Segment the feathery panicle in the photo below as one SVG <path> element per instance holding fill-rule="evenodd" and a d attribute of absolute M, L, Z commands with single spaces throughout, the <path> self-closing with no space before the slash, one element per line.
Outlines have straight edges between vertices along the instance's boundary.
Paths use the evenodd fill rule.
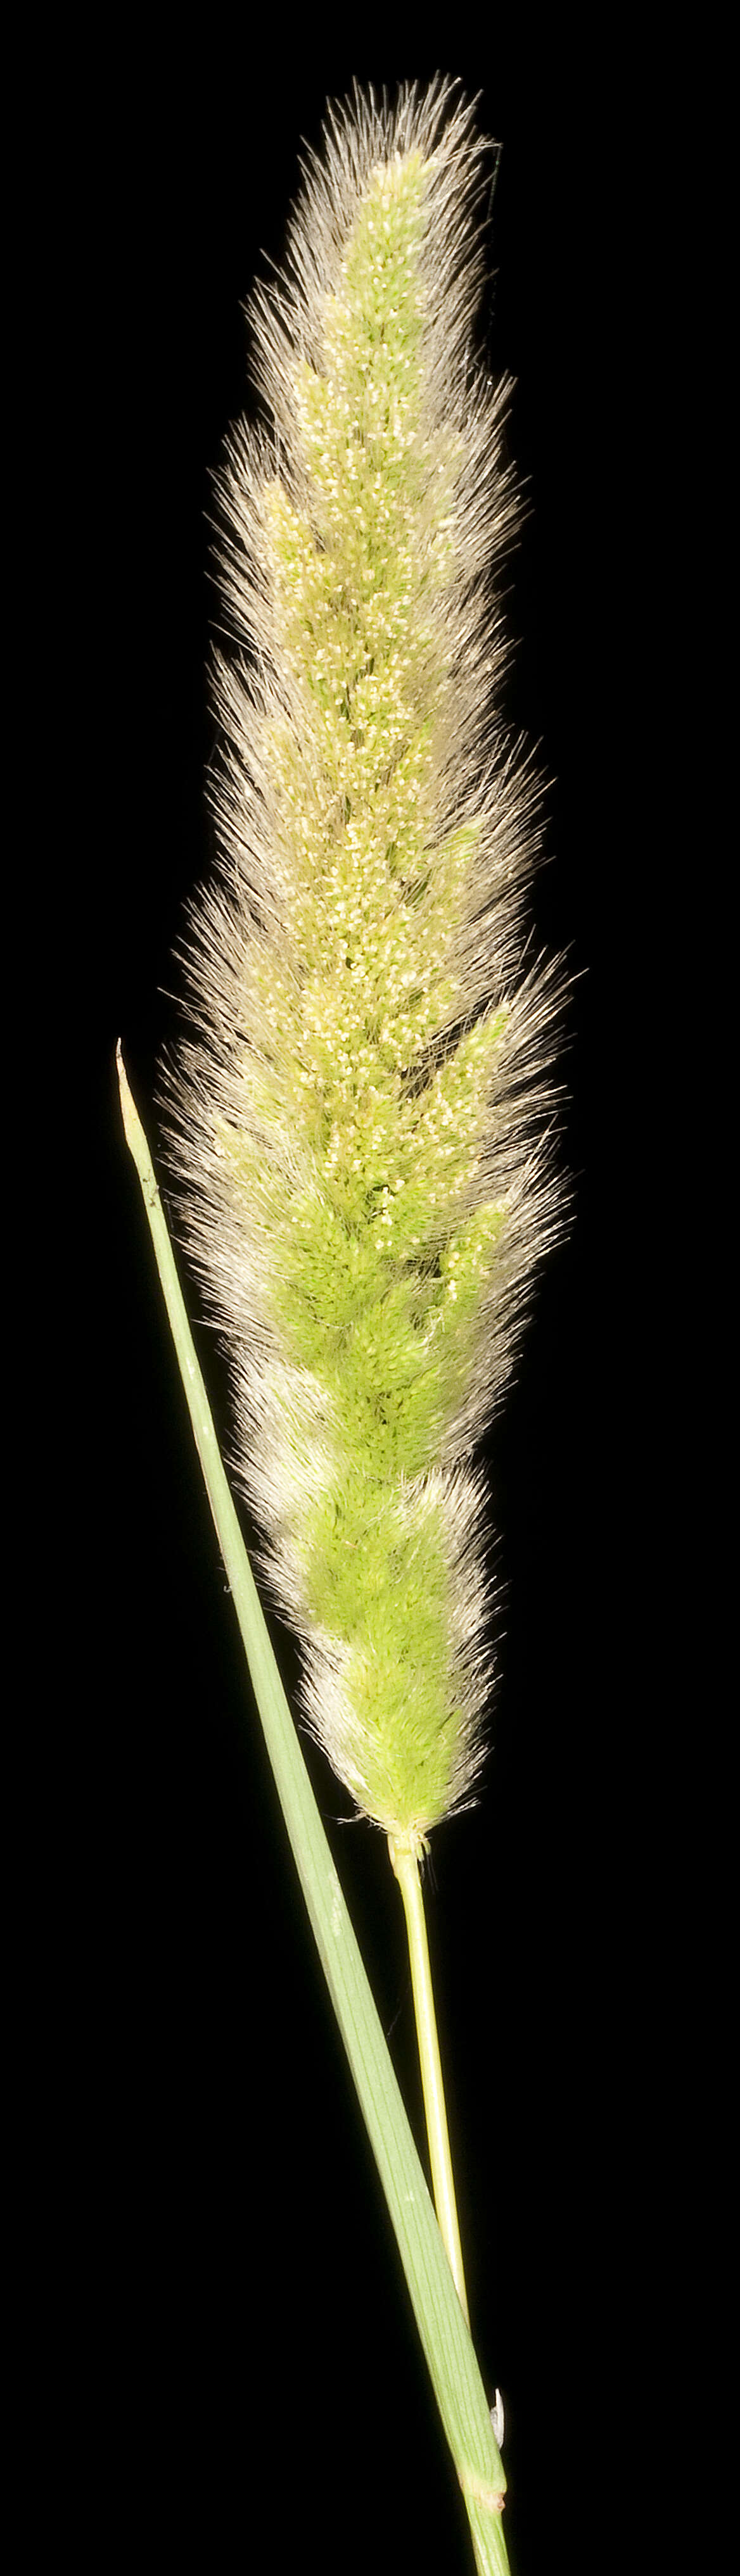
<path fill-rule="evenodd" d="M 380 111 L 370 95 L 329 113 L 323 161 L 312 160 L 292 223 L 285 277 L 255 293 L 250 310 L 256 380 L 274 416 L 272 432 L 241 424 L 231 434 L 219 491 L 225 526 L 220 568 L 238 650 L 216 658 L 215 689 L 224 745 L 213 796 L 219 829 L 220 877 L 197 899 L 187 956 L 196 1030 L 170 1078 L 172 1153 L 190 1247 L 230 1353 L 235 1391 L 238 1479 L 265 1535 L 260 1570 L 304 1643 L 303 1713 L 362 1813 L 411 1843 L 470 1796 L 482 1759 L 482 1721 L 491 1680 L 484 1476 L 470 1461 L 512 1366 L 534 1264 L 560 1229 L 548 1067 L 562 982 L 558 964 L 522 970 L 521 895 L 538 852 L 539 781 L 495 713 L 506 651 L 492 572 L 517 523 L 517 496 L 501 440 L 509 383 L 493 388 L 470 344 L 483 269 L 476 221 L 485 151 L 455 84 L 440 80 Z"/>

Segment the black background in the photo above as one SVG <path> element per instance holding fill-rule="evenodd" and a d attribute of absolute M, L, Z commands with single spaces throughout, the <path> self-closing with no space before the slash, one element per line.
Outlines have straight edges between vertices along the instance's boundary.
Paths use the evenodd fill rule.
<path fill-rule="evenodd" d="M 111 36 L 59 151 L 61 333 L 55 395 L 66 415 L 70 578 L 80 614 L 70 682 L 78 705 L 66 821 L 78 854 L 82 1034 L 87 1075 L 82 1395 L 72 1434 L 89 1498 L 68 1532 L 75 1572 L 66 1607 L 76 1722 L 59 1770 L 70 1822 L 65 1910 L 79 1936 L 62 1977 L 62 2124 L 74 2178 L 74 2296 L 86 2319 L 83 2401 L 93 2413 L 101 2564 L 130 2541 L 165 2563 L 288 2568 L 319 2551 L 322 2570 L 470 2566 L 466 2519 L 440 2430 L 379 2186 L 302 1909 L 191 1440 L 136 1181 L 119 1129 L 115 1038 L 156 1152 L 156 1059 L 177 1028 L 175 944 L 211 849 L 202 778 L 213 739 L 205 670 L 216 604 L 208 578 L 210 478 L 226 427 L 249 399 L 243 299 L 282 251 L 302 140 L 318 144 L 325 101 L 361 84 L 456 73 L 502 150 L 489 231 L 490 278 L 483 324 L 491 370 L 517 378 L 508 434 L 531 512 L 511 563 L 509 720 L 542 746 L 550 861 L 532 888 L 537 946 L 568 951 L 573 976 L 564 1157 L 574 1181 L 573 1232 L 543 1273 L 517 1379 L 487 1449 L 503 1591 L 491 1750 L 480 1807 L 434 1837 L 429 1919 L 474 2337 L 486 2382 L 506 2402 L 507 2534 L 514 2576 L 606 2565 L 619 2521 L 614 2387 L 633 2350 L 632 2235 L 636 2161 L 646 2157 L 631 1997 L 642 1887 L 634 1640 L 625 1613 L 633 1572 L 623 1510 L 631 1292 L 620 1221 L 638 1186 L 628 1083 L 640 996 L 623 985 L 631 932 L 624 874 L 641 827 L 625 690 L 625 640 L 651 572 L 634 530 L 634 439 L 645 396 L 644 132 L 619 46 L 524 28 L 474 44 L 465 12 L 441 52 L 403 10 L 347 50 L 216 16 L 172 38 Z M 382 1838 L 344 1821 L 349 1804 L 314 1747 L 305 1753 L 417 2137 L 423 2134 L 401 1910 Z M 187 1292 L 219 1432 L 228 1439 L 227 1372 L 190 1282 Z M 288 1693 L 297 1673 L 292 1638 L 272 1623 Z"/>

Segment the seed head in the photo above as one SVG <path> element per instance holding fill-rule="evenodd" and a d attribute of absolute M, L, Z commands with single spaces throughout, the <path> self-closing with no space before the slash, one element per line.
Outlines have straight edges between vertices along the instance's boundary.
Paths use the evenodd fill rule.
<path fill-rule="evenodd" d="M 522 893 L 539 849 L 539 781 L 497 714 L 505 653 L 495 575 L 519 509 L 501 432 L 510 385 L 492 386 L 472 344 L 483 269 L 476 217 L 485 152 L 455 85 L 441 80 L 380 110 L 370 94 L 329 112 L 323 157 L 311 160 L 292 223 L 284 278 L 255 292 L 250 309 L 254 373 L 274 426 L 232 430 L 218 489 L 224 527 L 219 560 L 234 649 L 215 655 L 214 684 L 223 748 L 213 788 L 220 873 L 196 901 L 186 955 L 195 1031 L 169 1074 L 170 1142 L 187 1239 L 230 1356 L 236 1417 L 235 1473 L 264 1534 L 260 1571 L 304 1644 L 303 1713 L 362 1812 L 389 1833 L 420 1835 L 470 1797 L 482 1760 L 482 1725 L 491 1682 L 485 1481 L 472 1456 L 512 1368 L 534 1265 L 560 1228 L 562 1194 L 553 1170 L 550 1054 L 562 983 L 559 965 L 522 967 Z"/>

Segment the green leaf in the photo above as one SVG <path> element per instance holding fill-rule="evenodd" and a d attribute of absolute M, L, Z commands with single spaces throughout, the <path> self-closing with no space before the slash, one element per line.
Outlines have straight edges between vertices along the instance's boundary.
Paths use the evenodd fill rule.
<path fill-rule="evenodd" d="M 206 1486 L 241 1633 L 273 1773 L 310 1920 L 381 2179 L 439 2409 L 467 2509 L 479 2576 L 506 2576 L 508 2560 L 500 2514 L 506 2482 L 480 2372 L 371 1991 L 283 1689 L 218 1446 L 203 1379 L 195 1351 L 146 1138 L 129 1090 L 119 1043 L 117 1057 L 125 1134 L 138 1171 L 170 1324 Z"/>

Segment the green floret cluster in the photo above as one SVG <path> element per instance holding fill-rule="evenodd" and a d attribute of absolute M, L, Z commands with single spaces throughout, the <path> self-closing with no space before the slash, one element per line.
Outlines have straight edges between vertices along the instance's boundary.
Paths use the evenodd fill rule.
<path fill-rule="evenodd" d="M 388 1828 L 427 1827 L 446 1811 L 461 1721 L 454 1680 L 449 1559 L 442 1494 L 435 1483 L 409 1507 L 409 1486 L 436 1466 L 442 1430 L 462 1401 L 505 1212 L 502 1203 L 472 1204 L 492 1075 L 505 1036 L 506 1010 L 491 1011 L 470 1027 L 449 958 L 477 840 L 474 823 L 435 838 L 435 732 L 450 684 L 434 609 L 455 568 L 454 491 L 463 451 L 457 433 L 430 433 L 424 419 L 424 164 L 418 152 L 377 169 L 347 244 L 335 292 L 326 298 L 323 367 L 296 362 L 294 382 L 306 479 L 300 508 L 277 479 L 267 486 L 264 508 L 286 712 L 265 727 L 283 908 L 284 948 L 260 947 L 253 969 L 272 1056 L 249 1059 L 249 1131 L 221 1130 L 234 1188 L 249 1209 L 260 1162 L 260 1209 L 270 1217 L 269 1312 L 289 1362 L 321 1382 L 336 1462 L 334 1482 L 305 1495 L 294 1535 L 309 1619 L 340 1648 L 347 1718 L 346 1775 L 363 1807 Z M 283 1136 L 286 1151 L 265 1171 L 262 1140 Z M 303 1148 L 299 1186 L 285 1179 L 295 1137 Z"/>

